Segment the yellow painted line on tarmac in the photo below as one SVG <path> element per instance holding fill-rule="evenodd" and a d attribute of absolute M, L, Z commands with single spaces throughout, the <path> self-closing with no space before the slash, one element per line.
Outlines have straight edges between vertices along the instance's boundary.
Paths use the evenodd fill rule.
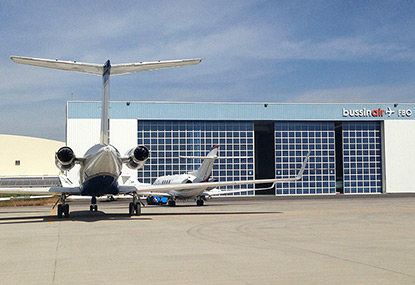
<path fill-rule="evenodd" d="M 51 224 L 52 223 L 52 219 L 55 213 L 55 208 L 53 208 L 51 213 L 51 217 L 48 223 Z"/>

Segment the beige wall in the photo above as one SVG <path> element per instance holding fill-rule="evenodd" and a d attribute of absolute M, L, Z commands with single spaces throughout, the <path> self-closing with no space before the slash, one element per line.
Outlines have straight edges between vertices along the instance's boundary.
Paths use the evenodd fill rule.
<path fill-rule="evenodd" d="M 384 124 L 385 166 L 386 193 L 414 193 L 415 191 L 414 177 L 415 171 L 415 120 L 410 120 L 406 121 L 400 120 L 385 120 Z"/>
<path fill-rule="evenodd" d="M 55 165 L 54 156 L 56 151 L 66 143 L 62 142 L 51 140 L 29 137 L 9 135 L 0 135 L 0 176 L 9 175 L 55 175 L 59 174 L 59 170 Z M 20 165 L 16 165 L 16 160 L 20 161 Z"/>

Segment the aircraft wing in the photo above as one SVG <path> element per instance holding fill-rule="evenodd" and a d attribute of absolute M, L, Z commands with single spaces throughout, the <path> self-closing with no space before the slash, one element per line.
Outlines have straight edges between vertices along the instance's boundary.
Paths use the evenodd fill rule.
<path fill-rule="evenodd" d="M 54 196 L 55 195 L 49 194 L 51 195 L 32 195 L 28 197 L 26 196 L 10 197 L 2 197 L 1 196 L 0 201 L 7 201 L 14 200 L 25 199 L 29 198 L 30 199 L 37 199 L 50 198 Z"/>
<path fill-rule="evenodd" d="M 51 187 L 49 190 L 49 192 L 57 193 L 74 194 L 80 194 L 81 192 L 81 191 L 80 187 Z"/>
<path fill-rule="evenodd" d="M 119 186 L 119 192 L 120 194 L 124 194 L 129 193 L 136 192 L 137 190 L 136 186 L 132 186 L 133 185 L 129 186 Z"/>
<path fill-rule="evenodd" d="M 149 195 L 156 196 L 170 197 L 171 195 L 164 191 L 157 192 L 153 186 L 152 184 L 136 182 L 134 185 L 123 186 L 119 186 L 119 193 L 122 194 L 137 193 L 140 195 L 151 196 Z"/>
<path fill-rule="evenodd" d="M 37 195 L 52 194 L 56 193 L 75 194 L 80 194 L 81 192 L 80 187 L 23 187 L 21 188 L 15 187 L 11 188 L 0 188 L 0 194 L 18 194 Z"/>
<path fill-rule="evenodd" d="M 284 182 L 288 182 L 295 181 L 301 179 L 296 177 L 297 178 L 277 179 L 269 179 L 251 180 L 237 181 L 215 182 L 194 183 L 178 184 L 152 185 L 136 185 L 136 192 L 141 195 L 154 195 L 164 193 L 164 195 L 156 195 L 159 196 L 163 196 L 171 191 L 180 190 L 200 189 L 207 188 L 214 188 L 222 186 L 232 186 L 253 184 L 272 183 Z M 252 191 L 255 189 L 247 189 L 238 192 L 248 191 Z M 226 194 L 225 192 L 221 194 Z"/>
<path fill-rule="evenodd" d="M 214 188 L 224 186 L 232 186 L 254 184 L 262 184 L 271 183 L 274 185 L 275 183 L 290 182 L 300 180 L 302 177 L 309 159 L 310 153 L 309 152 L 303 162 L 301 168 L 296 176 L 291 178 L 281 178 L 269 179 L 249 180 L 237 181 L 215 182 L 192 183 L 178 184 L 168 184 L 156 185 L 141 183 L 135 183 L 134 186 L 137 189 L 134 191 L 140 195 L 154 195 L 161 196 L 165 196 L 172 191 L 179 190 L 201 189 Z M 255 189 L 247 189 L 238 192 L 252 191 Z M 163 193 L 165 195 L 159 195 Z"/>
<path fill-rule="evenodd" d="M 216 188 L 208 191 L 205 191 L 204 194 L 206 194 L 210 196 L 217 196 L 229 194 L 245 192 L 252 191 L 264 191 L 272 189 L 275 187 L 275 183 L 273 183 L 271 187 L 263 188 L 246 189 L 228 190 L 221 190 Z"/>
<path fill-rule="evenodd" d="M 139 192 L 139 195 L 148 196 L 166 197 L 170 197 L 175 196 L 165 192 L 159 192 L 149 191 L 147 192 Z"/>

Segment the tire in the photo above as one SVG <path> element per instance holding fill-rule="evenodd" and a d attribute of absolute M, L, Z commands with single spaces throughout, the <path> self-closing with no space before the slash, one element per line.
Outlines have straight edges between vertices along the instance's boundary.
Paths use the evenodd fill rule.
<path fill-rule="evenodd" d="M 93 209 L 96 213 L 98 209 L 98 206 L 95 204 L 93 208 L 95 209 Z"/>
<path fill-rule="evenodd" d="M 90 211 L 92 212 L 94 210 L 94 206 L 92 205 L 90 205 Z"/>
<path fill-rule="evenodd" d="M 154 204 L 153 201 L 153 197 L 152 196 L 148 196 L 146 199 L 148 205 L 153 205 Z"/>
<path fill-rule="evenodd" d="M 134 214 L 135 208 L 134 203 L 131 202 L 129 205 L 129 216 L 133 216 Z"/>
<path fill-rule="evenodd" d="M 63 207 L 63 213 L 65 217 L 65 218 L 69 218 L 70 214 L 69 209 L 69 205 L 67 204 L 66 203 Z"/>
<path fill-rule="evenodd" d="M 138 202 L 135 206 L 135 212 L 137 216 L 141 215 L 141 204 L 139 203 Z"/>
<path fill-rule="evenodd" d="M 198 200 L 197 201 L 197 206 L 203 206 L 204 205 L 204 201 L 200 199 Z"/>
<path fill-rule="evenodd" d="M 58 206 L 57 212 L 57 216 L 58 218 L 62 218 L 63 211 L 62 206 L 60 203 Z"/>
<path fill-rule="evenodd" d="M 168 202 L 168 206 L 173 207 L 175 207 L 176 203 L 174 200 L 169 200 Z"/>

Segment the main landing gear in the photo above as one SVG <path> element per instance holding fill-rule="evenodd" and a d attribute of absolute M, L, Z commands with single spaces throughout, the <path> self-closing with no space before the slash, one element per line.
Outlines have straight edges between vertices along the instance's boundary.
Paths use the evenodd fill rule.
<path fill-rule="evenodd" d="M 196 205 L 199 206 L 203 206 L 204 204 L 205 199 L 202 197 L 198 197 L 196 200 Z M 168 201 L 168 206 L 171 207 L 175 207 L 176 205 L 176 200 L 174 198 L 170 198 Z"/>
<path fill-rule="evenodd" d="M 133 196 L 133 203 L 132 201 L 129 205 L 129 216 L 133 216 L 135 212 L 135 215 L 141 215 L 141 203 L 140 199 L 136 193 L 134 193 Z"/>
<path fill-rule="evenodd" d="M 95 213 L 98 209 L 98 207 L 96 203 L 97 203 L 97 200 L 95 196 L 94 195 L 91 199 L 90 211 L 92 211 L 90 212 L 95 211 Z"/>
<path fill-rule="evenodd" d="M 59 199 L 57 203 L 59 203 L 57 206 L 57 214 L 58 218 L 62 218 L 64 216 L 65 218 L 69 218 L 70 213 L 69 210 L 69 206 L 70 205 L 66 204 L 66 195 L 64 194 L 63 193 L 60 199 Z"/>

